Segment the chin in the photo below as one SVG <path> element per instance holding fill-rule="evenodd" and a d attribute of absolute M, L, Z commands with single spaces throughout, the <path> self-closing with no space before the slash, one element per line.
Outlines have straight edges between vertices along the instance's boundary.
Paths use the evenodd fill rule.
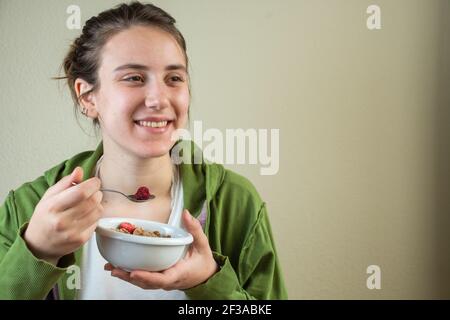
<path fill-rule="evenodd" d="M 142 158 L 156 158 L 161 157 L 167 155 L 170 151 L 170 150 L 175 143 L 176 142 L 168 141 L 150 141 L 146 143 L 141 144 L 143 145 L 136 150 L 135 149 L 135 154 Z"/>

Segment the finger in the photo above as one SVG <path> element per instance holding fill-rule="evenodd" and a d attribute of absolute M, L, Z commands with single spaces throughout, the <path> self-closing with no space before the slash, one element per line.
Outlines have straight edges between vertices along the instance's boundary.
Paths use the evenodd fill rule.
<path fill-rule="evenodd" d="M 208 240 L 202 229 L 200 222 L 195 218 L 191 215 L 187 209 L 185 209 L 183 213 L 183 222 L 185 227 L 188 232 L 192 234 L 194 242 L 193 243 L 197 250 L 201 251 L 206 250 L 210 251 L 210 248 Z"/>
<path fill-rule="evenodd" d="M 103 209 L 101 208 L 96 208 L 81 218 L 77 221 L 75 222 L 79 224 L 78 227 L 82 230 L 90 229 L 92 228 L 95 230 L 96 227 L 99 219 L 102 217 L 103 213 Z"/>
<path fill-rule="evenodd" d="M 123 270 L 118 268 L 114 268 L 111 272 L 111 276 L 119 278 L 125 281 L 129 282 L 131 281 L 130 277 L 130 273 L 127 272 Z"/>
<path fill-rule="evenodd" d="M 64 212 L 54 216 L 60 216 L 63 220 L 59 222 L 70 234 L 78 234 L 80 235 L 79 239 L 84 243 L 90 239 L 95 230 L 97 226 L 98 221 L 102 216 L 104 211 L 103 207 L 100 205 L 97 207 L 92 208 L 90 212 L 81 217 L 75 218 L 71 215 Z"/>
<path fill-rule="evenodd" d="M 131 280 L 129 282 L 134 285 L 143 289 L 148 290 L 162 289 L 162 288 L 151 286 L 141 281 L 133 279 L 129 279 Z"/>
<path fill-rule="evenodd" d="M 82 181 L 83 175 L 83 169 L 80 167 L 76 167 L 72 172 L 71 174 L 66 176 L 61 179 L 54 185 L 47 190 L 44 196 L 45 197 L 50 197 L 55 195 L 71 187 L 72 186 L 72 182 L 79 183 Z"/>
<path fill-rule="evenodd" d="M 100 180 L 96 177 L 93 177 L 77 185 L 67 189 L 57 194 L 53 197 L 54 205 L 54 210 L 59 211 L 63 211 L 67 209 L 71 208 L 77 205 L 84 200 L 85 200 L 92 196 L 95 192 L 99 191 L 101 184 Z"/>
<path fill-rule="evenodd" d="M 95 223 L 91 225 L 84 230 L 83 230 L 81 235 L 84 240 L 85 238 L 87 242 L 92 236 L 97 227 L 97 222 L 95 222 Z"/>
<path fill-rule="evenodd" d="M 180 260 L 173 266 L 165 270 L 158 272 L 150 272 L 142 270 L 135 270 L 130 273 L 130 277 L 133 282 L 138 281 L 141 283 L 145 283 L 148 288 L 160 288 L 170 290 L 174 288 L 178 288 L 178 285 L 183 278 L 185 277 L 187 268 L 186 261 L 184 260 Z"/>
<path fill-rule="evenodd" d="M 130 281 L 135 284 L 141 287 L 144 287 L 148 289 L 163 289 L 167 288 L 170 281 L 167 276 L 160 272 L 152 272 L 137 270 L 130 273 Z"/>
<path fill-rule="evenodd" d="M 63 214 L 70 219 L 79 221 L 84 219 L 84 217 L 89 216 L 91 212 L 95 209 L 103 209 L 101 202 L 103 197 L 103 193 L 101 191 L 97 191 L 92 195 L 88 199 L 84 200 L 75 206 L 64 211 Z"/>
<path fill-rule="evenodd" d="M 130 276 L 130 283 L 143 289 L 150 290 L 148 289 L 156 290 L 161 289 L 165 290 L 169 290 L 178 289 L 174 286 L 164 286 L 150 283 L 145 281 L 138 278 L 131 278 Z"/>
<path fill-rule="evenodd" d="M 108 263 L 104 265 L 104 270 L 108 271 L 112 271 L 114 268 L 114 266 L 110 263 Z"/>

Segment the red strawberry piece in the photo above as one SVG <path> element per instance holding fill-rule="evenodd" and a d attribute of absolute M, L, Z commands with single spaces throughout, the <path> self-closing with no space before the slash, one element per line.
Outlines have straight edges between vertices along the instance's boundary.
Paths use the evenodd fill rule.
<path fill-rule="evenodd" d="M 132 224 L 127 222 L 125 222 L 121 223 L 118 227 L 118 229 L 123 229 L 127 230 L 130 234 L 134 234 L 133 233 L 136 228 L 137 227 Z"/>
<path fill-rule="evenodd" d="M 144 187 L 139 187 L 136 193 L 135 194 L 135 198 L 138 200 L 148 200 L 150 197 L 150 192 L 148 188 L 143 186 Z"/>

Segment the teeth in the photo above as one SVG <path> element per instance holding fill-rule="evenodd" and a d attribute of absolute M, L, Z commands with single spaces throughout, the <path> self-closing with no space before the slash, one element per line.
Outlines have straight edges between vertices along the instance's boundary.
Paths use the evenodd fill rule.
<path fill-rule="evenodd" d="M 167 125 L 168 121 L 151 122 L 149 121 L 137 121 L 137 124 L 141 126 L 150 127 L 156 128 L 156 127 L 160 128 L 161 127 L 165 127 Z"/>

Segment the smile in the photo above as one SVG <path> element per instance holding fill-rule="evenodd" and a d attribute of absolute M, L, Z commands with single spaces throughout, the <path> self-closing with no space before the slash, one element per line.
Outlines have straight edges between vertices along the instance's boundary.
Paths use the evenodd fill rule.
<path fill-rule="evenodd" d="M 166 127 L 169 121 L 161 121 L 157 122 L 149 121 L 136 121 L 134 122 L 140 126 L 147 127 L 158 128 L 162 128 Z"/>

